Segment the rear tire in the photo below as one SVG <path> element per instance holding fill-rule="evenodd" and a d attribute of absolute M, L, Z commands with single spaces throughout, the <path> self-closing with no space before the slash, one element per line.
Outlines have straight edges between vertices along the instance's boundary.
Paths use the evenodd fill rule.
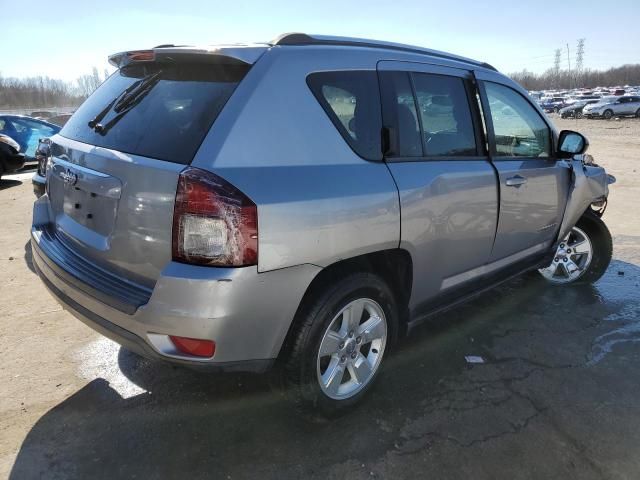
<path fill-rule="evenodd" d="M 608 109 L 603 112 L 603 118 L 607 120 L 611 119 L 613 116 L 613 111 L 609 109 Z"/>
<path fill-rule="evenodd" d="M 582 112 L 579 111 L 575 113 L 575 118 L 579 119 L 583 118 L 583 116 Z"/>
<path fill-rule="evenodd" d="M 324 417 L 336 417 L 361 401 L 373 385 L 385 357 L 396 340 L 398 328 L 398 317 L 396 301 L 388 285 L 379 276 L 369 273 L 355 273 L 325 287 L 302 305 L 296 317 L 290 344 L 290 351 L 283 368 L 284 384 L 288 398 L 303 412 Z"/>
<path fill-rule="evenodd" d="M 605 223 L 597 216 L 591 213 L 585 213 L 567 237 L 560 243 L 553 261 L 550 266 L 540 270 L 540 274 L 552 284 L 561 285 L 590 284 L 595 282 L 602 277 L 609 265 L 612 257 L 612 240 L 611 235 Z"/>
<path fill-rule="evenodd" d="M 636 112 L 636 115 L 635 113 L 636 118 L 640 118 L 640 107 Z"/>

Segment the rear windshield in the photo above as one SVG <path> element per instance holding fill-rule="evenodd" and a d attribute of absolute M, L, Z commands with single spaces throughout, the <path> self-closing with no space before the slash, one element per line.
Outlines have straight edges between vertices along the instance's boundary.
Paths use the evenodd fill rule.
<path fill-rule="evenodd" d="M 217 116 L 248 69 L 248 65 L 227 65 L 196 63 L 161 64 L 157 63 L 142 63 L 124 67 L 111 76 L 85 101 L 60 132 L 62 136 L 85 143 L 133 154 L 184 164 L 189 164 Z M 110 109 L 104 114 L 106 108 L 128 88 L 141 79 L 146 79 L 151 76 L 156 79 L 144 97 L 124 114 L 119 116 L 115 108 Z M 96 119 L 108 129 L 99 133 L 89 126 L 89 122 Z"/>

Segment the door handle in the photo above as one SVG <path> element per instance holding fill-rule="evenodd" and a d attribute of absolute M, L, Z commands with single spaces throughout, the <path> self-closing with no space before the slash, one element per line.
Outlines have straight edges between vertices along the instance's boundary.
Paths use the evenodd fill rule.
<path fill-rule="evenodd" d="M 527 179 L 519 175 L 514 175 L 516 176 L 511 177 L 506 180 L 506 186 L 518 187 L 526 183 L 527 183 Z"/>

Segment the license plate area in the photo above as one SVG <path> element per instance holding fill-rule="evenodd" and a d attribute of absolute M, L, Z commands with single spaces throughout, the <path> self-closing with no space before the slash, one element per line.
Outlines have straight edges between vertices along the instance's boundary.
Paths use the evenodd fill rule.
<path fill-rule="evenodd" d="M 122 188 L 121 183 L 117 178 L 59 159 L 55 159 L 47 177 L 49 198 L 57 229 L 68 235 L 99 249 L 108 248 L 108 240 L 114 229 L 116 220 L 118 205 Z"/>

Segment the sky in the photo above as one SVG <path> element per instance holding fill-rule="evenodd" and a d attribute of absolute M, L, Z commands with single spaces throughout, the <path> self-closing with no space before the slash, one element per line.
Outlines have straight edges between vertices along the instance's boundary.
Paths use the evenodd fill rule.
<path fill-rule="evenodd" d="M 21 77 L 42 75 L 71 81 L 97 67 L 100 72 L 109 67 L 106 56 L 119 51 L 146 48 L 165 43 L 201 45 L 268 41 L 285 32 L 299 32 L 369 38 L 411 44 L 445 51 L 487 62 L 506 73 L 524 70 L 541 72 L 552 66 L 555 48 L 562 48 L 562 68 L 568 65 L 566 44 L 570 44 L 570 64 L 574 65 L 577 40 L 585 37 L 584 67 L 602 69 L 627 63 L 640 63 L 640 0 L 619 0 L 604 4 L 590 0 L 510 0 L 366 0 L 318 0 L 306 3 L 300 0 L 244 1 L 156 0 L 152 1 L 116 0 L 97 2 L 86 0 L 30 1 L 0 0 L 3 22 L 3 45 L 0 51 L 0 75 Z"/>

